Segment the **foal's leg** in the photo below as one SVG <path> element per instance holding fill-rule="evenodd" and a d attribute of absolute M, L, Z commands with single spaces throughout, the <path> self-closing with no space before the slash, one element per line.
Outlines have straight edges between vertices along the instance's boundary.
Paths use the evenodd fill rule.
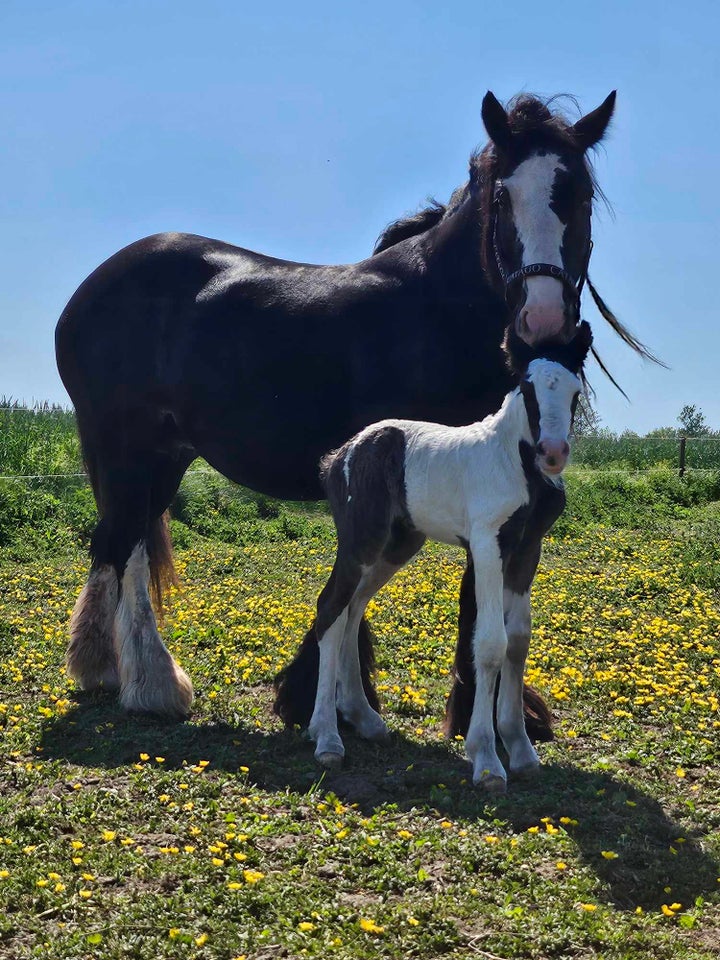
<path fill-rule="evenodd" d="M 143 540 L 136 544 L 126 564 L 121 583 L 121 595 L 116 614 L 114 628 L 115 648 L 118 660 L 121 687 L 120 700 L 122 706 L 132 711 L 159 713 L 178 720 L 188 715 L 193 696 L 191 680 L 173 659 L 159 635 L 148 589 L 150 572 L 147 550 Z"/>
<path fill-rule="evenodd" d="M 521 541 L 514 549 L 507 562 L 504 578 L 504 610 L 508 642 L 507 655 L 502 668 L 497 708 L 497 722 L 498 732 L 508 753 L 510 770 L 519 774 L 535 772 L 539 765 L 539 758 L 528 736 L 523 714 L 523 677 L 531 636 L 531 588 L 541 556 L 542 539 L 565 507 L 565 494 L 563 488 L 546 484 L 542 489 Z"/>
<path fill-rule="evenodd" d="M 384 548 L 382 556 L 374 565 L 363 568 L 363 575 L 350 604 L 348 620 L 341 649 L 337 706 L 346 721 L 351 724 L 359 735 L 366 739 L 381 741 L 387 740 L 389 733 L 387 726 L 377 711 L 370 706 L 362 684 L 358 638 L 359 626 L 369 601 L 422 547 L 426 537 L 415 530 L 409 530 L 397 523 L 392 531 L 391 538 Z"/>
<path fill-rule="evenodd" d="M 111 690 L 119 688 L 120 683 L 113 641 L 113 623 L 118 600 L 118 577 L 112 564 L 93 562 L 88 579 L 74 607 L 70 624 L 70 642 L 67 653 L 66 665 L 68 673 L 83 690 L 91 690 L 101 687 Z"/>
<path fill-rule="evenodd" d="M 340 649 L 348 620 L 349 605 L 363 574 L 359 563 L 348 561 L 338 555 L 330 579 L 320 595 L 317 606 L 316 630 L 319 648 L 319 674 L 315 705 L 308 729 L 309 736 L 316 742 L 315 757 L 320 764 L 330 769 L 339 769 L 344 755 L 344 747 L 338 731 L 336 703 L 336 691 L 338 679 L 338 664 Z"/>
<path fill-rule="evenodd" d="M 476 685 L 473 709 L 466 741 L 466 751 L 473 765 L 473 781 L 480 784 L 490 792 L 501 793 L 506 789 L 506 774 L 495 748 L 495 734 L 493 720 L 493 705 L 497 679 L 506 655 L 507 641 L 503 617 L 503 579 L 501 558 L 496 536 L 485 530 L 476 532 L 471 536 L 470 547 L 474 559 L 477 614 L 473 639 L 473 649 Z"/>
<path fill-rule="evenodd" d="M 507 652 L 501 671 L 500 685 L 497 706 L 497 724 L 498 732 L 508 753 L 510 770 L 515 773 L 531 773 L 539 767 L 539 758 L 526 732 L 523 707 L 523 679 L 526 660 L 529 648 L 531 629 L 530 589 L 522 593 L 515 592 L 511 587 L 504 590 L 504 610 L 507 639 Z"/>

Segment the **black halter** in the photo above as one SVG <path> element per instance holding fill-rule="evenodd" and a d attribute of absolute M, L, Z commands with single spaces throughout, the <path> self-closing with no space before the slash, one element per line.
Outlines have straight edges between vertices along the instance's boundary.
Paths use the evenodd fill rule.
<path fill-rule="evenodd" d="M 546 263 L 535 263 L 524 266 L 508 275 L 501 258 L 497 237 L 497 213 L 493 211 L 493 222 L 492 241 L 495 258 L 499 274 L 504 284 L 506 297 L 511 286 L 518 281 L 530 277 L 547 276 L 558 280 L 575 295 L 578 315 L 579 315 L 581 293 L 587 276 L 589 261 L 593 245 L 592 239 L 589 241 L 583 267 L 577 282 L 567 270 L 554 264 Z"/>

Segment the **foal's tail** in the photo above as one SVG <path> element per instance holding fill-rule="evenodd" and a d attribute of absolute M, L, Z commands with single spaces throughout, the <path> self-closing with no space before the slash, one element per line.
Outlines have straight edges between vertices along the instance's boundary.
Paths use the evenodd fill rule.
<path fill-rule="evenodd" d="M 474 570 L 470 557 L 461 584 L 458 638 L 453 669 L 453 684 L 446 706 L 445 732 L 447 736 L 467 736 L 475 697 L 475 678 L 472 651 L 472 639 L 476 616 L 476 608 L 474 584 Z M 523 690 L 524 716 L 526 732 L 532 742 L 548 742 L 554 738 L 552 727 L 552 715 L 547 705 L 537 690 L 525 683 Z"/>
<path fill-rule="evenodd" d="M 273 709 L 287 727 L 298 726 L 304 729 L 309 725 L 314 708 L 317 690 L 319 670 L 319 650 L 314 620 L 294 659 L 276 675 L 274 682 L 276 694 Z M 375 663 L 372 635 L 367 622 L 364 617 L 359 625 L 358 646 L 363 687 L 371 707 L 379 712 L 380 707 L 378 697 L 372 679 Z"/>

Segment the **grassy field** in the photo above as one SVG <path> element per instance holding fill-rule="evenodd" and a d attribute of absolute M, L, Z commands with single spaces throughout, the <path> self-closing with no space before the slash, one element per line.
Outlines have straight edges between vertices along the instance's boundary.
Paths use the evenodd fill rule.
<path fill-rule="evenodd" d="M 170 596 L 162 633 L 194 680 L 197 698 L 191 722 L 175 725 L 122 714 L 111 697 L 79 694 L 64 676 L 63 661 L 69 612 L 86 574 L 84 547 L 92 521 L 92 504 L 84 486 L 44 492 L 33 486 L 0 485 L 0 957 L 266 959 L 278 957 L 397 958 L 581 958 L 709 960 L 720 950 L 720 642 L 720 515 L 716 474 L 680 480 L 670 471 L 614 478 L 578 468 L 568 479 L 572 507 L 548 542 L 535 590 L 535 626 L 528 676 L 549 700 L 557 718 L 555 743 L 541 746 L 543 770 L 533 782 L 511 782 L 508 796 L 490 799 L 473 788 L 460 743 L 443 740 L 441 722 L 452 657 L 461 554 L 434 546 L 384 590 L 370 612 L 378 640 L 378 682 L 393 738 L 385 748 L 346 735 L 346 768 L 334 775 L 321 774 L 300 731 L 284 731 L 271 714 L 271 679 L 299 642 L 332 561 L 332 529 L 323 509 L 298 510 L 232 493 L 213 477 L 191 477 L 175 505 L 173 525 L 182 587 Z"/>

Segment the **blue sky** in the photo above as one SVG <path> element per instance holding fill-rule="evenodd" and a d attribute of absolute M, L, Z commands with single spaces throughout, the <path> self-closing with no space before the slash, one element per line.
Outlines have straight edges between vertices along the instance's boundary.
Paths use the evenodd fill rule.
<path fill-rule="evenodd" d="M 465 178 L 470 151 L 485 140 L 479 105 L 488 87 L 505 101 L 519 91 L 575 93 L 584 111 L 596 107 L 612 88 L 619 89 L 616 122 L 595 160 L 600 183 L 614 206 L 614 218 L 600 207 L 594 222 L 593 281 L 616 313 L 672 367 L 668 372 L 642 363 L 614 338 L 585 296 L 585 315 L 592 323 L 600 352 L 630 396 L 630 405 L 592 369 L 603 425 L 640 430 L 673 423 L 683 403 L 697 403 L 713 426 L 720 429 L 718 292 L 720 200 L 718 158 L 720 62 L 717 45 L 720 15 L 716 4 L 596 3 L 491 4 L 429 0 L 367 0 L 363 3 L 152 0 L 1 1 L 0 16 L 0 393 L 26 400 L 67 401 L 54 365 L 53 332 L 59 313 L 79 283 L 106 257 L 140 236 L 168 229 L 207 235 L 282 257 L 313 262 L 348 262 L 364 258 L 384 224 L 418 207 L 429 194 L 444 200 Z"/>

